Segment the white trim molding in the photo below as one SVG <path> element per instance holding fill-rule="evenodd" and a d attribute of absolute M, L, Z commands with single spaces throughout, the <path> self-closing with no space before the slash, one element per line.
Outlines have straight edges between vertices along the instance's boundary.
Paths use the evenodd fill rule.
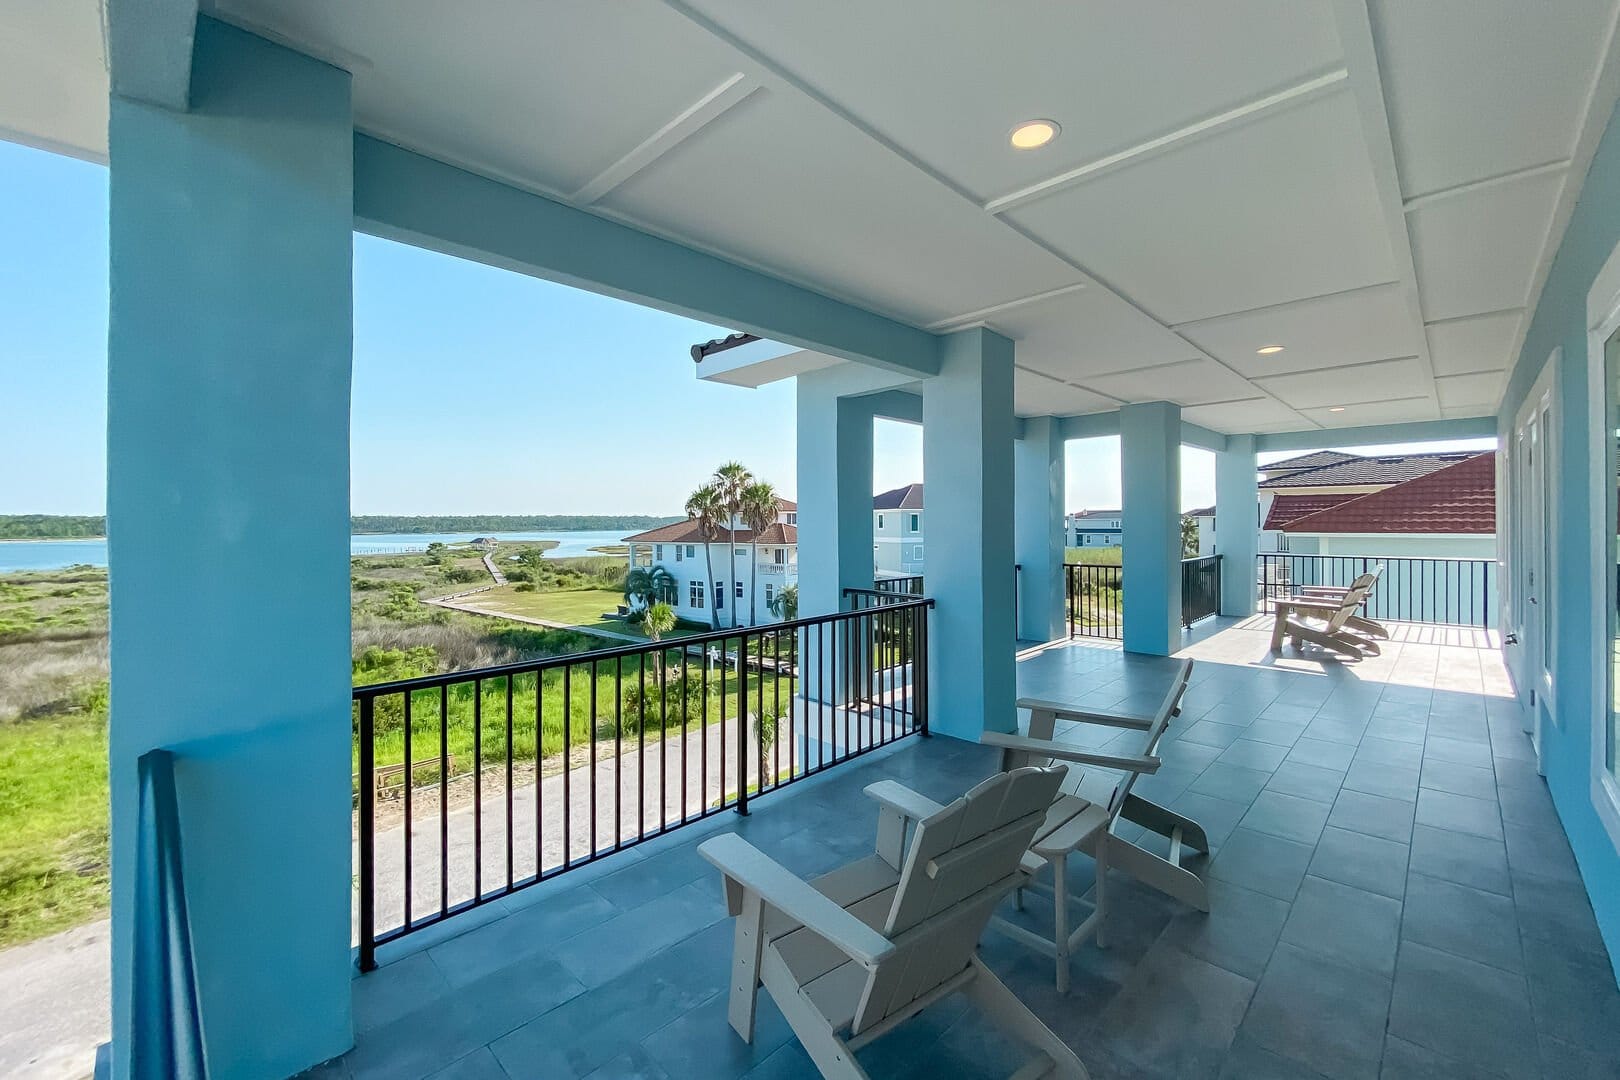
<path fill-rule="evenodd" d="M 1606 766 L 1610 723 L 1609 684 L 1613 676 L 1609 655 L 1610 645 L 1608 615 L 1615 596 L 1610 583 L 1609 543 L 1613 535 L 1613 521 L 1608 509 L 1615 472 L 1610 460 L 1611 447 L 1607 427 L 1606 342 L 1620 330 L 1620 247 L 1615 248 L 1594 280 L 1587 297 L 1588 332 L 1586 393 L 1588 416 L 1588 451 L 1598 454 L 1589 479 L 1589 504 L 1595 519 L 1604 526 L 1589 529 L 1589 580 L 1604 603 L 1592 604 L 1588 613 L 1592 671 L 1589 715 L 1592 719 L 1590 785 L 1592 804 L 1616 852 L 1620 854 L 1620 783 Z"/>

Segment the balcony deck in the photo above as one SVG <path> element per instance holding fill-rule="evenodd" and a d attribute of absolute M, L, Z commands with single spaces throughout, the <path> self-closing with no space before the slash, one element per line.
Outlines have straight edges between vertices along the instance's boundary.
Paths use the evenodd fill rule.
<path fill-rule="evenodd" d="M 1532 758 L 1492 639 L 1430 627 L 1400 627 L 1382 656 L 1353 665 L 1266 654 L 1266 620 L 1208 621 L 1184 651 L 1201 661 L 1159 771 L 1135 790 L 1193 815 L 1209 830 L 1212 913 L 1203 916 L 1119 878 L 1106 950 L 1083 946 L 1067 996 L 1054 992 L 1050 961 L 992 932 L 984 941 L 986 959 L 1079 1053 L 1094 1077 L 1213 1077 L 1610 1076 L 1620 1074 L 1620 997 L 1574 862 Z M 914 739 L 757 802 L 749 819 L 722 816 L 497 903 L 380 951 L 381 969 L 355 982 L 356 1050 L 315 1073 L 335 1077 L 810 1077 L 816 1075 L 765 995 L 754 1046 L 733 1035 L 724 1016 L 731 934 L 715 873 L 694 852 L 703 836 L 733 828 L 796 871 L 811 876 L 871 849 L 875 821 L 859 791 L 876 778 L 896 778 L 935 798 L 949 798 L 988 773 L 994 758 L 974 744 Z M 946 1001 L 860 1054 L 873 1076 L 1005 1076 L 1015 1058 L 972 1014 Z M 1156 700 L 1165 663 L 1090 642 L 1064 642 L 1022 654 L 1019 690 L 1103 707 L 1138 708 Z M 1077 893 L 1090 887 L 1088 859 L 1071 868 Z"/>

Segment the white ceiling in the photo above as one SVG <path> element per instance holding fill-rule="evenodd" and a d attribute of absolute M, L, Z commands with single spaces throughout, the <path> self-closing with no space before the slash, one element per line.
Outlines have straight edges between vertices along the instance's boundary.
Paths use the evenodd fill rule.
<path fill-rule="evenodd" d="M 985 324 L 1017 340 L 1016 407 L 1021 414 L 1080 414 L 1163 397 L 1183 404 L 1188 419 L 1220 431 L 1272 431 L 1484 414 L 1494 410 L 1592 147 L 1615 102 L 1614 0 L 1223 0 L 1221 4 L 933 0 L 925 7 L 840 0 L 462 0 L 213 0 L 205 9 L 353 70 L 357 128 L 934 331 Z M 105 76 L 98 0 L 20 0 L 0 11 L 0 135 L 98 157 L 105 155 Z M 1063 134 L 1039 152 L 1012 151 L 1009 128 L 1034 116 L 1058 120 Z"/>

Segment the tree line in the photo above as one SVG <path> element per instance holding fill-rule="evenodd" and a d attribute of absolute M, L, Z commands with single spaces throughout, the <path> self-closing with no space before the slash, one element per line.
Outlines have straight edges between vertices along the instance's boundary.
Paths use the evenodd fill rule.
<path fill-rule="evenodd" d="M 351 531 L 357 534 L 422 533 L 487 533 L 499 537 L 502 533 L 543 531 L 641 531 L 682 520 L 678 517 L 646 515 L 368 515 L 351 517 Z M 62 539 L 104 537 L 107 532 L 105 515 L 0 515 L 0 539 Z"/>

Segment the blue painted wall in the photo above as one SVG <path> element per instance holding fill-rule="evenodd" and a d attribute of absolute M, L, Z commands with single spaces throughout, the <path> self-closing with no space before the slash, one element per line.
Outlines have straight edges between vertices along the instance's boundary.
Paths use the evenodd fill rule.
<path fill-rule="evenodd" d="M 1602 720 L 1591 712 L 1592 693 L 1602 674 L 1592 671 L 1590 645 L 1591 604 L 1602 601 L 1604 585 L 1589 580 L 1589 530 L 1597 526 L 1588 494 L 1593 474 L 1601 465 L 1587 418 L 1587 295 L 1596 276 L 1620 240 L 1620 132 L 1611 116 L 1552 266 L 1498 416 L 1500 438 L 1510 436 L 1513 420 L 1553 349 L 1563 347 L 1557 379 L 1559 438 L 1557 505 L 1550 521 L 1557 569 L 1551 580 L 1556 613 L 1556 642 L 1553 669 L 1560 726 L 1543 736 L 1543 759 L 1549 788 L 1574 851 L 1611 957 L 1620 956 L 1620 857 L 1592 806 L 1590 784 L 1592 725 Z"/>
<path fill-rule="evenodd" d="M 352 125 L 348 74 L 204 17 L 197 29 L 190 113 L 112 99 L 110 122 L 110 278 L 108 470 L 112 694 L 110 730 L 114 1042 L 115 1075 L 127 1076 L 137 756 L 153 746 L 174 748 L 206 1053 L 214 1077 L 284 1077 L 350 1046 L 350 813 L 349 414 L 352 322 Z"/>

